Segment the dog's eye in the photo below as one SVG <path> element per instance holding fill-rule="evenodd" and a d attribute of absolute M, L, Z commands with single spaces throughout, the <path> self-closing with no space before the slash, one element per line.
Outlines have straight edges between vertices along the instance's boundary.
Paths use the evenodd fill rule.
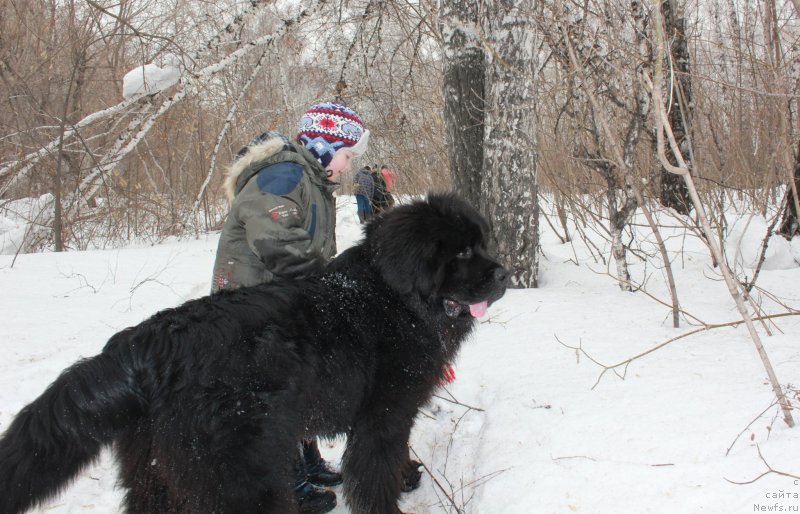
<path fill-rule="evenodd" d="M 473 251 L 471 247 L 467 247 L 455 256 L 457 257 L 455 258 L 462 259 L 468 259 L 472 258 L 473 254 Z"/>

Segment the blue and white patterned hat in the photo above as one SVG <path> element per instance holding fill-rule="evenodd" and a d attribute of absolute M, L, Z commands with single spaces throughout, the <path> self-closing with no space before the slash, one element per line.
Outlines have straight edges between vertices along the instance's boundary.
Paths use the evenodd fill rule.
<path fill-rule="evenodd" d="M 357 113 L 345 105 L 329 102 L 314 105 L 303 114 L 298 125 L 297 140 L 301 143 L 319 160 L 323 167 L 327 167 L 337 150 L 344 147 L 351 148 L 357 156 L 363 155 L 366 150 L 369 135 L 369 131 L 365 129 L 363 122 Z"/>

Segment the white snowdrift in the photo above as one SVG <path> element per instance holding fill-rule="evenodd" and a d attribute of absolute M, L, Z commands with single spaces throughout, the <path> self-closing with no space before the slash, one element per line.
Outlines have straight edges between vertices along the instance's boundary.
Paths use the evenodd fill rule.
<path fill-rule="evenodd" d="M 733 220 L 726 239 L 726 251 L 729 259 L 737 265 L 746 268 L 756 268 L 761 255 L 762 246 L 768 227 L 767 222 L 761 214 L 747 217 L 740 217 Z M 773 234 L 769 239 L 766 250 L 762 269 L 769 270 L 791 269 L 800 266 L 800 254 L 797 247 L 783 237 Z"/>
<path fill-rule="evenodd" d="M 421 488 L 403 496 L 401 510 L 421 514 L 452 514 L 440 485 L 465 514 L 741 513 L 800 510 L 800 485 L 795 478 L 771 474 L 745 486 L 731 483 L 752 481 L 767 470 L 756 448 L 774 469 L 799 476 L 800 428 L 789 429 L 782 423 L 753 345 L 742 326 L 705 331 L 677 341 L 616 371 L 626 376 L 624 381 L 609 371 L 593 390 L 602 369 L 582 355 L 561 345 L 581 346 L 596 360 L 609 366 L 698 327 L 696 321 L 673 330 L 667 308 L 641 293 L 622 293 L 581 240 L 561 245 L 544 222 L 541 289 L 514 290 L 493 306 L 456 362 L 457 381 L 424 409 L 412 434 L 411 445 L 436 479 L 424 475 Z M 98 353 L 110 335 L 157 312 L 208 292 L 217 236 L 121 250 L 20 255 L 12 269 L 10 256 L 0 256 L 0 311 L 0 431 L 66 367 L 81 357 Z M 735 309 L 700 241 L 675 229 L 664 231 L 672 254 L 682 308 L 707 324 L 734 321 Z M 116 488 L 116 469 L 108 451 L 59 496 L 33 512 L 44 514 L 118 513 L 122 491 Z M 800 386 L 800 316 L 775 318 L 772 337 L 763 337 L 781 382 Z M 800 267 L 763 270 L 758 284 L 794 309 L 800 309 Z M 352 197 L 339 198 L 337 237 L 340 251 L 361 237 Z M 668 299 L 661 273 L 632 257 L 632 275 L 657 298 Z M 342 440 L 323 444 L 322 453 L 336 464 L 341 453 Z M 766 296 L 754 297 L 768 314 L 787 311 Z M 348 514 L 342 501 L 333 514 Z"/>

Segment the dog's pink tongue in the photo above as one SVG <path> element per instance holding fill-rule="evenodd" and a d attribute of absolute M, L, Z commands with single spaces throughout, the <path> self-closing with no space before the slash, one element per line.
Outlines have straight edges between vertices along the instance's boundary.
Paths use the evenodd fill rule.
<path fill-rule="evenodd" d="M 478 318 L 485 316 L 487 312 L 488 304 L 487 300 L 480 303 L 469 305 L 470 313 L 473 317 Z"/>

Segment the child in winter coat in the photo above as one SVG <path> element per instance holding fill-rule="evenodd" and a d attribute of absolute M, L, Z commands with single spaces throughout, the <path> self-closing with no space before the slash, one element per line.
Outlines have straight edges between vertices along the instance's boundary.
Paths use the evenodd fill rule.
<path fill-rule="evenodd" d="M 262 133 L 241 150 L 228 171 L 224 186 L 232 207 L 219 241 L 212 282 L 212 293 L 221 289 L 252 285 L 272 281 L 275 276 L 290 277 L 302 276 L 328 260 L 336 253 L 334 232 L 335 224 L 335 204 L 332 193 L 339 185 L 337 181 L 342 173 L 349 171 L 353 159 L 363 154 L 366 149 L 369 134 L 356 112 L 342 105 L 333 103 L 323 103 L 311 107 L 301 118 L 295 142 L 275 132 Z"/>
<path fill-rule="evenodd" d="M 355 158 L 364 154 L 368 143 L 369 132 L 356 112 L 346 106 L 335 103 L 320 103 L 309 108 L 302 117 L 294 140 L 273 132 L 262 133 L 239 151 L 227 174 L 224 186 L 232 206 L 220 237 L 212 277 L 212 292 L 269 282 L 278 277 L 299 277 L 311 273 L 335 255 L 335 201 L 332 193 L 341 174 L 349 171 Z M 330 469 L 319 453 L 316 440 L 303 441 L 303 457 L 298 464 L 298 478 L 296 491 L 301 513 L 320 514 L 331 511 L 336 505 L 335 492 L 315 486 L 330 486 L 341 483 L 341 475 Z"/>

